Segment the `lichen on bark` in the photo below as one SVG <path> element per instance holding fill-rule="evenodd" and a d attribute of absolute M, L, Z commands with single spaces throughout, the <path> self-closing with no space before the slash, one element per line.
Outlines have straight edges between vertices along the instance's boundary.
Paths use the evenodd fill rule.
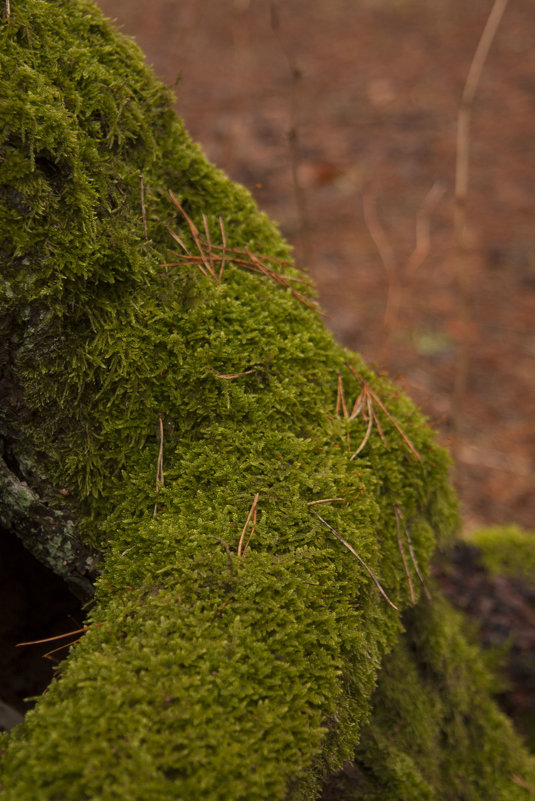
<path fill-rule="evenodd" d="M 522 797 L 510 773 L 535 781 L 532 763 L 492 705 L 483 669 L 461 671 L 445 642 L 465 643 L 460 634 L 443 635 L 449 617 L 432 606 L 424 590 L 435 541 L 450 536 L 458 516 L 448 481 L 448 460 L 420 413 L 396 387 L 333 342 L 312 302 L 314 296 L 300 270 L 286 263 L 290 250 L 248 194 L 207 162 L 172 110 L 171 94 L 151 75 L 135 45 L 117 33 L 86 0 L 18 0 L 1 26 L 0 244 L 4 382 L 8 389 L 0 429 L 18 465 L 32 465 L 26 485 L 61 513 L 63 498 L 79 539 L 104 556 L 87 632 L 24 724 L 3 740 L 2 792 L 5 799 L 310 799 L 356 753 L 369 780 L 353 797 L 375 798 L 386 781 L 397 799 L 448 798 L 451 773 L 438 766 L 458 754 L 465 783 L 498 799 Z M 412 675 L 416 739 L 385 726 L 385 698 L 392 698 Z M 196 229 L 218 254 L 217 270 L 199 268 Z M 189 265 L 172 256 L 171 228 L 192 255 Z M 432 756 L 420 758 L 425 718 L 434 738 Z M 444 693 L 440 702 L 423 687 L 431 669 Z M 404 677 L 392 672 L 396 653 L 408 664 Z M 491 769 L 474 783 L 485 748 Z M 485 702 L 470 710 L 465 699 L 482 692 Z M 504 745 L 498 760 L 493 749 L 500 736 Z"/>

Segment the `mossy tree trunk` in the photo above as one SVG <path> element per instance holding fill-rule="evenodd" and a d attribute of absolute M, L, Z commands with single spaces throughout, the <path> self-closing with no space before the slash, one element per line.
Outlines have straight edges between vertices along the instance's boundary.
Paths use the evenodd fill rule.
<path fill-rule="evenodd" d="M 208 164 L 173 112 L 169 94 L 146 69 L 136 47 L 113 31 L 94 6 L 83 0 L 18 0 L 1 29 L 0 247 L 5 404 L 2 409 L 4 520 L 68 578 L 84 583 L 101 564 L 86 633 L 28 719 L 4 741 L 2 792 L 5 799 L 312 799 L 343 764 L 355 759 L 350 797 L 392 799 L 522 798 L 524 791 L 510 775 L 534 782 L 533 764 L 490 699 L 491 683 L 476 649 L 465 642 L 458 621 L 438 597 L 431 603 L 428 565 L 436 540 L 450 536 L 457 515 L 447 476 L 448 462 L 420 414 L 398 390 L 332 341 L 321 320 L 307 278 L 288 261 L 289 251 L 271 222 L 256 209 L 248 193 Z"/>

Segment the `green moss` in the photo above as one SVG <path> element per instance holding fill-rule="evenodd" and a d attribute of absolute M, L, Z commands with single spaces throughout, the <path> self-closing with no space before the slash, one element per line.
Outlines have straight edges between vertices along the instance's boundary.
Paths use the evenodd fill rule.
<path fill-rule="evenodd" d="M 105 555 L 90 627 L 26 722 L 9 736 L 2 763 L 3 799 L 74 799 L 312 799 L 323 780 L 351 756 L 372 710 L 372 696 L 381 667 L 403 631 L 402 613 L 417 602 L 422 590 L 408 546 L 425 577 L 436 540 L 450 536 L 458 517 L 448 478 L 448 460 L 421 415 L 401 392 L 334 343 L 319 314 L 285 285 L 245 268 L 231 248 L 249 249 L 265 258 L 288 258 L 288 247 L 248 194 L 207 163 L 172 111 L 170 96 L 145 67 L 137 47 L 114 32 L 93 5 L 83 0 L 18 0 L 1 28 L 0 243 L 2 270 L 0 328 L 6 333 L 2 364 L 17 391 L 0 413 L 0 427 L 16 459 L 35 466 L 52 496 L 67 492 L 77 530 Z M 209 279 L 194 265 L 171 265 L 169 226 L 196 252 L 191 230 L 169 198 L 170 188 L 201 231 L 204 213 L 213 243 L 221 243 L 220 216 L 226 232 L 227 259 L 222 281 Z M 364 413 L 350 421 L 336 413 L 340 377 L 350 407 L 364 387 L 359 375 L 371 384 L 378 421 L 357 457 L 351 459 L 369 428 Z M 449 657 L 438 634 L 417 645 L 447 668 Z M 509 728 L 487 703 L 494 736 L 509 754 Z M 307 298 L 311 293 L 296 267 L 276 266 Z M 459 779 L 471 783 L 478 754 L 465 754 Z M 256 516 L 243 535 L 251 540 L 245 555 L 238 543 L 257 494 Z M 410 749 L 398 759 L 400 781 L 412 771 Z M 315 514 L 316 510 L 358 553 L 365 567 Z M 464 671 L 465 695 L 480 679 Z M 440 776 L 430 755 L 425 774 Z M 371 571 L 397 610 L 377 590 Z M 407 664 L 421 657 L 408 650 Z"/>
<path fill-rule="evenodd" d="M 515 525 L 504 525 L 490 527 L 478 530 L 470 535 L 470 539 L 481 551 L 481 558 L 488 571 L 493 575 L 504 575 L 514 577 L 521 577 L 532 583 L 535 581 L 535 532 L 527 531 Z"/>
<path fill-rule="evenodd" d="M 479 801 L 485 797 L 505 801 L 527 798 L 529 794 L 523 784 L 530 784 L 533 766 L 510 722 L 496 708 L 491 697 L 496 688 L 496 680 L 488 671 L 479 649 L 468 641 L 460 616 L 437 596 L 432 605 L 422 604 L 408 612 L 405 618 L 407 632 L 384 661 L 373 703 L 374 710 L 369 726 L 363 731 L 350 781 L 344 773 L 330 780 L 338 801 L 357 799 L 389 801 Z"/>

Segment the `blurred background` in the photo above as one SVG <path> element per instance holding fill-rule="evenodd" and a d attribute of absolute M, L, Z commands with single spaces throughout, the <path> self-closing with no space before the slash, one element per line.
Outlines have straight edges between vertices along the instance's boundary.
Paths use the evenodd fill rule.
<path fill-rule="evenodd" d="M 535 90 L 535 8 L 530 0 L 515 0 L 508 5 L 486 63 L 473 108 L 470 142 L 470 178 L 467 207 L 467 251 L 461 266 L 469 302 L 464 320 L 453 222 L 457 112 L 468 70 L 493 0 L 289 0 L 271 3 L 267 0 L 97 0 L 102 10 L 139 43 L 158 76 L 177 93 L 176 107 L 192 137 L 201 144 L 209 159 L 251 190 L 260 207 L 273 217 L 294 247 L 297 262 L 314 274 L 329 326 L 338 339 L 397 380 L 427 414 L 445 446 L 455 448 L 457 482 L 467 532 L 481 524 L 513 522 L 535 529 Z M 462 407 L 456 410 L 453 397 L 462 349 L 470 351 Z"/>

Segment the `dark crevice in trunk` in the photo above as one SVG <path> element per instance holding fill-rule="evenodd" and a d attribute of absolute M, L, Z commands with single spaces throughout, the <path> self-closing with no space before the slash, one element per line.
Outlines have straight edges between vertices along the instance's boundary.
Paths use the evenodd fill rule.
<path fill-rule="evenodd" d="M 17 643 L 26 642 L 62 634 L 81 627 L 85 613 L 81 602 L 70 592 L 66 582 L 44 566 L 27 551 L 14 533 L 0 526 L 0 730 L 9 728 L 21 720 L 26 711 L 33 706 L 35 697 L 43 693 L 53 678 L 55 668 L 69 651 L 65 648 L 53 655 L 53 659 L 43 657 L 46 653 L 62 644 L 71 642 L 75 636 L 54 642 L 17 647 Z"/>

